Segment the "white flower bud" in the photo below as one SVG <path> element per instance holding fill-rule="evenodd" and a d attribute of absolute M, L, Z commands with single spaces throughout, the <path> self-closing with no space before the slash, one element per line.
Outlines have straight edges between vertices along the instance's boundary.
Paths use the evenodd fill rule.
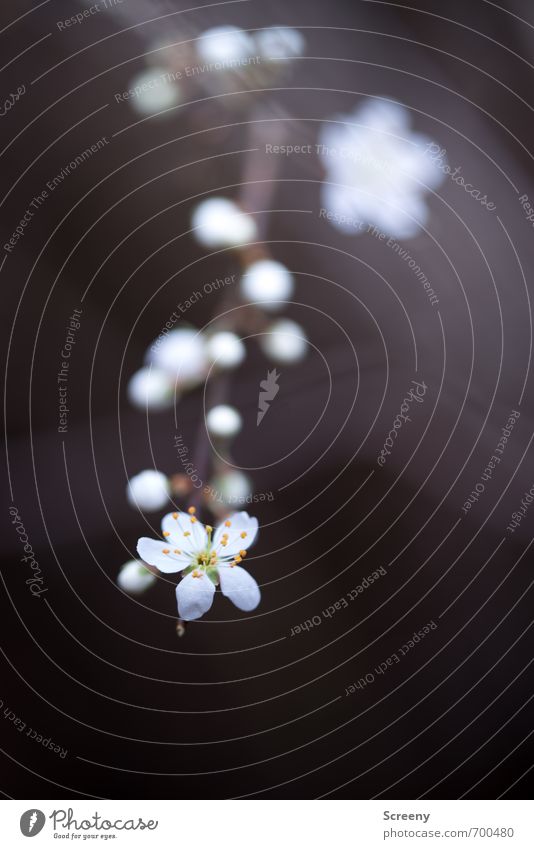
<path fill-rule="evenodd" d="M 208 430 L 212 436 L 222 438 L 230 438 L 236 435 L 241 430 L 242 424 L 242 419 L 240 414 L 235 408 L 228 405 L 219 405 L 212 408 L 207 414 L 206 419 L 206 423 Z"/>
<path fill-rule="evenodd" d="M 159 510 L 166 506 L 169 498 L 170 487 L 167 477 L 161 472 L 154 470 L 145 470 L 131 478 L 127 487 L 127 497 L 131 506 L 150 512 Z"/>
<path fill-rule="evenodd" d="M 273 323 L 259 339 L 260 345 L 266 356 L 278 363 L 293 363 L 299 361 L 305 356 L 307 347 L 307 337 L 302 327 L 295 322 L 287 319 L 282 319 Z"/>
<path fill-rule="evenodd" d="M 211 336 L 207 342 L 206 349 L 208 358 L 217 368 L 234 368 L 242 362 L 245 356 L 245 346 L 239 337 L 234 333 L 227 331 L 220 331 Z"/>
<path fill-rule="evenodd" d="M 142 72 L 132 79 L 129 86 L 135 93 L 128 101 L 136 112 L 144 116 L 151 115 L 176 105 L 180 99 L 180 90 L 174 81 L 168 79 L 166 75 L 168 73 L 163 67 L 155 67 L 150 70 Z"/>
<path fill-rule="evenodd" d="M 204 336 L 193 329 L 189 328 L 179 328 L 171 331 L 162 338 L 156 341 L 152 347 L 147 353 L 147 359 L 156 367 L 172 374 L 178 386 L 192 386 L 202 381 L 207 371 L 207 363 Z"/>
<path fill-rule="evenodd" d="M 146 569 L 142 562 L 138 560 L 131 560 L 123 565 L 117 577 L 117 585 L 126 592 L 133 595 L 137 595 L 142 593 L 152 585 L 156 581 L 156 577 L 153 573 Z"/>
<path fill-rule="evenodd" d="M 269 311 L 276 311 L 284 307 L 284 302 L 291 298 L 294 288 L 293 277 L 287 268 L 277 261 L 265 259 L 254 262 L 247 269 L 241 280 L 240 286 L 242 297 L 247 301 L 257 303 Z"/>
<path fill-rule="evenodd" d="M 154 367 L 147 366 L 138 370 L 130 379 L 127 390 L 129 400 L 134 406 L 144 409 L 162 410 L 172 406 L 174 397 L 174 384 L 165 371 Z"/>
<path fill-rule="evenodd" d="M 257 230 L 255 220 L 248 214 L 243 212 L 236 203 L 225 198 L 219 197 L 212 197 L 203 201 L 195 208 L 192 219 L 192 225 L 195 237 L 205 248 L 214 249 L 241 246 L 250 242 L 256 238 Z"/>
<path fill-rule="evenodd" d="M 197 41 L 197 54 L 204 63 L 228 63 L 228 69 L 232 68 L 232 63 L 238 63 L 242 60 L 255 55 L 255 46 L 253 38 L 241 28 L 233 26 L 218 26 L 206 30 Z"/>
<path fill-rule="evenodd" d="M 238 470 L 230 470 L 214 478 L 209 485 L 214 497 L 222 499 L 225 504 L 237 504 L 244 501 L 252 493 L 252 483 L 250 478 Z"/>
<path fill-rule="evenodd" d="M 256 33 L 256 40 L 259 53 L 263 58 L 273 60 L 282 61 L 302 55 L 305 47 L 305 40 L 302 34 L 298 30 L 288 27 L 271 27 Z"/>

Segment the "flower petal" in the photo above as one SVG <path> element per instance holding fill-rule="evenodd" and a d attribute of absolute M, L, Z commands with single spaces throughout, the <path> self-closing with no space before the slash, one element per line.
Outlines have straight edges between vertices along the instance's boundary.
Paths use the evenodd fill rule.
<path fill-rule="evenodd" d="M 250 611 L 256 608 L 260 601 L 261 595 L 259 587 L 256 581 L 246 570 L 239 566 L 221 565 L 218 569 L 221 589 L 222 593 L 232 601 L 236 607 L 243 611 Z"/>
<path fill-rule="evenodd" d="M 247 550 L 253 543 L 258 531 L 258 520 L 254 517 L 250 517 L 247 512 L 242 511 L 231 514 L 226 521 L 220 524 L 216 529 L 214 539 L 214 548 L 220 557 L 233 557 L 243 549 Z M 223 546 L 223 537 L 226 533 L 228 536 L 227 544 Z"/>
<path fill-rule="evenodd" d="M 188 621 L 200 618 L 205 613 L 211 608 L 215 591 L 215 586 L 208 576 L 203 572 L 198 572 L 187 574 L 176 587 L 176 593 L 178 608 L 178 612 L 181 619 Z"/>
<path fill-rule="evenodd" d="M 207 534 L 203 524 L 197 521 L 195 517 L 183 512 L 173 512 L 165 515 L 162 521 L 162 527 L 163 535 L 178 548 L 182 551 L 189 554 L 196 553 L 205 549 L 207 545 Z"/>
<path fill-rule="evenodd" d="M 171 543 L 167 543 L 162 540 L 155 540 L 148 538 L 139 538 L 137 546 L 137 550 L 141 558 L 147 563 L 158 568 L 161 572 L 172 573 L 180 571 L 187 567 L 191 561 L 191 557 L 183 553 L 177 554 L 173 548 Z"/>

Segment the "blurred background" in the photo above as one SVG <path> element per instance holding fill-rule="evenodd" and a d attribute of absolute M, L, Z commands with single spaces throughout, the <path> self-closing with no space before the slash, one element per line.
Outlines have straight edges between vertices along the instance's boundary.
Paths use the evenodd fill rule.
<path fill-rule="evenodd" d="M 2 579 L 2 792 L 10 797 L 189 798 L 263 797 L 525 798 L 531 786 L 532 508 L 509 528 L 534 480 L 531 352 L 532 224 L 526 204 L 534 202 L 532 95 L 533 8 L 526 2 L 321 2 L 184 4 L 177 0 L 100 0 L 100 4 L 20 1 L 2 4 L 2 252 L 6 460 Z M 250 478 L 255 499 L 244 508 L 258 517 L 261 534 L 246 563 L 263 590 L 261 605 L 243 614 L 222 598 L 179 639 L 173 575 L 160 577 L 142 596 L 127 594 L 115 583 L 122 564 L 135 557 L 138 537 L 158 535 L 160 518 L 173 504 L 184 510 L 190 494 L 176 490 L 167 507 L 152 511 L 134 508 L 126 495 L 130 478 L 153 467 L 168 476 L 183 472 L 174 441 L 178 433 L 204 470 L 205 408 L 213 397 L 239 410 L 243 424 L 226 460 Z M 279 316 L 297 322 L 307 337 L 306 355 L 277 363 L 280 390 L 261 426 L 257 426 L 259 384 L 273 364 L 256 338 L 265 331 L 265 313 L 245 306 L 237 284 L 206 293 L 206 285 L 242 271 L 242 256 L 227 247 L 207 249 L 191 231 L 192 214 L 209 197 L 231 198 L 252 216 L 257 228 L 253 258 L 268 256 L 291 270 L 295 288 Z M 247 356 L 234 371 L 215 375 L 160 411 L 132 404 L 128 388 L 149 347 L 178 308 L 181 322 L 206 332 L 229 310 L 239 312 Z M 346 180 L 314 146 L 340 139 L 349 116 L 375 102 L 401 107 L 404 140 L 447 152 L 428 169 L 429 156 L 417 159 L 407 184 L 350 159 L 344 165 L 349 192 L 336 195 L 340 215 L 363 215 L 364 231 L 320 214 L 336 202 L 328 187 Z M 198 37 L 218 26 L 238 27 L 252 38 L 272 27 L 291 27 L 290 59 L 270 56 L 268 43 L 257 65 L 231 73 L 203 69 Z M 58 372 L 73 310 L 81 310 L 68 370 L 68 425 L 58 433 Z M 376 461 L 413 380 L 427 387 L 382 466 Z M 8 507 L 15 505 L 42 573 L 46 593 L 33 596 L 26 581 L 30 573 Z M 464 511 L 514 411 L 520 413 L 480 497 Z M 143 98 L 122 97 L 145 74 L 175 74 L 174 81 Z M 411 209 L 419 225 L 403 233 L 402 215 L 382 218 L 390 191 Z M 329 617 L 321 614 L 381 567 L 386 573 Z M 396 169 L 404 151 L 396 130 L 377 150 Z M 368 219 L 354 195 L 365 178 L 379 201 Z M 386 661 L 429 621 L 438 625 L 396 663 Z M 267 153 L 266 145 L 311 145 L 311 153 Z M 470 190 L 438 168 L 439 162 L 460 170 Z M 29 207 L 34 214 L 13 246 L 8 243 Z M 98 149 L 72 170 L 73 158 L 104 138 Z M 30 727 L 68 753 L 58 753 L 27 733 Z M 414 265 L 425 275 L 440 302 L 432 303 Z M 179 308 L 197 291 L 204 294 L 182 312 Z M 199 518 L 210 521 L 209 505 L 200 504 Z"/>

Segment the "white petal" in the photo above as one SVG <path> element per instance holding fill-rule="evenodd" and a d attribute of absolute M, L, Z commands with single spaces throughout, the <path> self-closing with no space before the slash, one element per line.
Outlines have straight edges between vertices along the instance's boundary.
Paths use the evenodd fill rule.
<path fill-rule="evenodd" d="M 256 581 L 246 570 L 239 566 L 235 566 L 221 565 L 218 570 L 221 588 L 222 593 L 231 600 L 236 607 L 243 611 L 247 612 L 256 608 L 260 601 L 261 595 L 260 590 Z"/>
<path fill-rule="evenodd" d="M 230 557 L 238 554 L 241 549 L 247 550 L 253 543 L 257 534 L 258 528 L 258 520 L 254 517 L 250 517 L 247 512 L 242 511 L 230 515 L 227 520 L 219 525 L 216 529 L 214 539 L 214 548 L 220 557 Z M 224 534 L 228 534 L 228 541 L 226 546 L 222 546 L 222 538 Z M 229 526 L 225 523 L 230 522 Z"/>
<path fill-rule="evenodd" d="M 180 581 L 176 588 L 176 593 L 178 608 L 178 612 L 181 619 L 188 621 L 200 618 L 205 613 L 209 610 L 212 604 L 215 590 L 215 586 L 205 573 L 191 573 Z"/>
<path fill-rule="evenodd" d="M 203 551 L 207 545 L 207 534 L 204 525 L 196 520 L 192 522 L 192 516 L 186 513 L 180 512 L 170 513 L 165 515 L 162 521 L 162 530 L 168 541 L 173 544 L 172 547 L 180 549 L 182 552 L 191 554 Z"/>
<path fill-rule="evenodd" d="M 137 550 L 141 558 L 147 563 L 158 568 L 161 572 L 170 573 L 178 572 L 190 565 L 191 557 L 184 554 L 176 554 L 171 544 L 162 540 L 155 540 L 148 538 L 139 538 L 137 546 Z M 170 552 L 166 555 L 164 551 Z"/>

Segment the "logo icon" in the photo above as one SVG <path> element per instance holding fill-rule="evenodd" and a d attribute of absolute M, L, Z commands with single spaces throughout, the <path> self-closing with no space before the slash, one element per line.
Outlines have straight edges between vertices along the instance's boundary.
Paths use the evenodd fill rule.
<path fill-rule="evenodd" d="M 267 372 L 267 378 L 259 382 L 260 390 L 258 398 L 258 403 L 257 426 L 261 423 L 272 402 L 278 393 L 280 387 L 277 382 L 280 375 L 274 369 Z"/>
<path fill-rule="evenodd" d="M 23 835 L 27 837 L 32 837 L 36 835 L 41 831 L 45 824 L 46 820 L 45 814 L 41 811 L 37 809 L 30 809 L 22 814 L 20 821 L 20 828 Z"/>

